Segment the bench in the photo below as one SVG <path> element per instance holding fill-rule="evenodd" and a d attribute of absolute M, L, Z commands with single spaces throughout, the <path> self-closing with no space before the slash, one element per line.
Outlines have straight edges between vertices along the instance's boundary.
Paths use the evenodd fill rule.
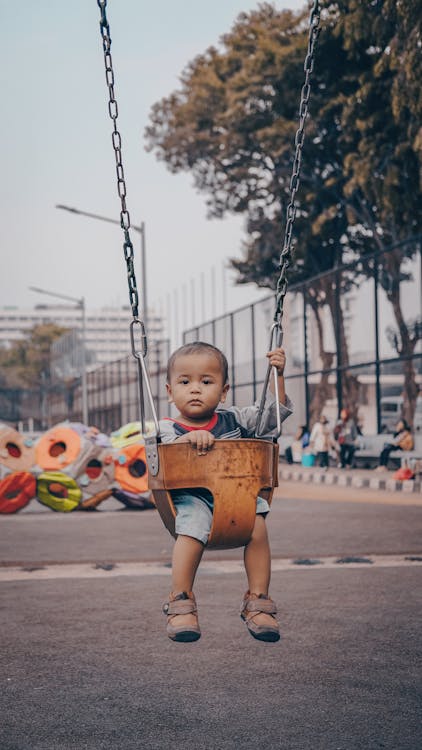
<path fill-rule="evenodd" d="M 378 460 L 385 443 L 392 443 L 394 440 L 393 434 L 385 433 L 374 435 L 363 435 L 358 437 L 357 442 L 357 449 L 354 458 L 355 464 L 365 461 L 365 468 L 370 468 L 378 464 Z M 422 471 L 416 463 L 422 461 L 422 435 L 417 433 L 414 437 L 414 449 L 410 451 L 395 450 L 390 453 L 389 462 L 392 461 L 397 467 L 406 463 L 413 469 L 418 472 Z"/>
<path fill-rule="evenodd" d="M 358 436 L 357 441 L 357 446 L 353 461 L 354 466 L 364 468 L 373 468 L 378 465 L 380 455 L 385 443 L 392 443 L 394 439 L 392 433 L 383 433 L 375 435 L 366 435 Z M 414 437 L 414 449 L 410 451 L 395 450 L 390 453 L 389 464 L 398 467 L 406 463 L 417 473 L 422 473 L 422 434 L 418 433 Z M 285 460 L 285 449 L 293 442 L 293 436 L 283 435 L 279 438 L 280 456 L 281 459 Z M 330 463 L 333 462 L 331 457 Z"/>

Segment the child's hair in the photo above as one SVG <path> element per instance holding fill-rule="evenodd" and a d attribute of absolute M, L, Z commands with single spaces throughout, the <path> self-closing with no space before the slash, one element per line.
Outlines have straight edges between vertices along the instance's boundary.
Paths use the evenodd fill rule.
<path fill-rule="evenodd" d="M 171 377 L 171 372 L 175 361 L 177 357 L 187 355 L 202 353 L 212 353 L 219 361 L 223 377 L 223 386 L 228 382 L 228 362 L 223 352 L 211 344 L 199 341 L 194 342 L 183 345 L 172 353 L 168 361 L 167 368 L 167 381 L 169 384 Z"/>

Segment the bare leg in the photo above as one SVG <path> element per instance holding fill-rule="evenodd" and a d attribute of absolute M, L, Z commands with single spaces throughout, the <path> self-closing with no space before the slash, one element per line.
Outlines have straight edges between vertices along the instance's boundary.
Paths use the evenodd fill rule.
<path fill-rule="evenodd" d="M 172 593 L 177 594 L 183 592 L 192 592 L 195 577 L 204 549 L 204 545 L 198 540 L 192 537 L 183 535 L 179 535 L 176 540 L 173 551 L 172 564 Z M 196 620 L 193 614 L 175 616 L 173 624 L 177 627 L 190 626 L 195 626 Z"/>
<path fill-rule="evenodd" d="M 244 561 L 250 593 L 268 595 L 271 572 L 271 563 L 270 550 L 265 520 L 262 515 L 257 515 L 251 541 L 244 547 Z M 260 613 L 253 617 L 256 624 L 270 627 L 274 626 L 274 620 L 271 615 Z"/>

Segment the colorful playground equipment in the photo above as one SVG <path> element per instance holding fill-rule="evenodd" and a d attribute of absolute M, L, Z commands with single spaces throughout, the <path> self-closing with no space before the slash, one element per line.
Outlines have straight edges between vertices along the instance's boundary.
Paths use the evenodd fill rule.
<path fill-rule="evenodd" d="M 12 472 L 0 480 L 0 513 L 5 514 L 15 513 L 27 505 L 36 495 L 36 479 L 34 475 L 28 472 Z"/>
<path fill-rule="evenodd" d="M 115 473 L 116 485 L 113 489 L 113 496 L 129 508 L 154 507 L 154 503 L 150 500 L 150 493 L 148 489 L 148 478 L 145 448 L 144 444 L 136 443 L 131 443 L 118 450 L 115 465 Z"/>
<path fill-rule="evenodd" d="M 12 471 L 30 471 L 33 467 L 35 462 L 34 441 L 32 438 L 23 436 L 16 430 L 4 424 L 0 424 L 0 465 L 4 473 Z"/>
<path fill-rule="evenodd" d="M 118 430 L 111 433 L 110 438 L 112 446 L 117 449 L 124 448 L 131 445 L 139 443 L 139 440 L 142 439 L 141 422 L 131 422 L 123 426 Z"/>
<path fill-rule="evenodd" d="M 75 480 L 62 472 L 56 471 L 48 471 L 40 474 L 37 478 L 37 498 L 40 502 L 53 510 L 63 512 L 70 512 L 76 509 L 80 503 L 82 497 L 82 493 Z"/>
<path fill-rule="evenodd" d="M 107 490 L 111 490 L 115 475 L 114 457 L 111 448 L 103 448 L 97 455 L 90 458 L 86 464 L 83 472 L 78 477 L 78 483 L 82 490 L 84 498 L 95 496 Z"/>
<path fill-rule="evenodd" d="M 154 507 L 148 485 L 144 440 L 138 421 L 124 425 L 110 436 L 99 432 L 96 428 L 73 422 L 64 422 L 54 426 L 36 439 L 22 435 L 8 425 L 0 424 L 0 514 L 16 513 L 35 499 L 55 512 L 72 512 L 76 510 L 93 510 L 112 495 L 127 508 L 143 510 Z"/>

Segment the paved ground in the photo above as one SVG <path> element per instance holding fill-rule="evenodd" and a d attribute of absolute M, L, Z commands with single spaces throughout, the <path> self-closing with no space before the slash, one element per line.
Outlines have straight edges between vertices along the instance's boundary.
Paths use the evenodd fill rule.
<path fill-rule="evenodd" d="M 344 488 L 284 483 L 276 492 L 268 526 L 270 534 L 273 556 L 277 558 L 342 554 L 399 553 L 422 552 L 421 532 L 422 496 Z M 136 560 L 168 562 L 171 558 L 172 540 L 163 529 L 155 511 L 140 512 L 121 510 L 86 513 L 60 514 L 49 511 L 28 513 L 1 517 L 0 560 L 9 564 L 24 563 Z M 214 559 L 241 558 L 241 550 L 207 553 Z M 122 508 L 117 502 L 112 500 L 102 504 L 101 508 Z M 34 501 L 29 507 L 36 511 L 41 506 Z"/>
<path fill-rule="evenodd" d="M 3 574 L 13 574 L 13 568 L 47 568 L 25 572 L 26 580 L 0 581 L 1 665 L 0 749 L 5 750 L 159 750 L 170 747 L 180 750 L 276 750 L 420 750 L 422 733 L 419 716 L 421 693 L 421 604 L 422 550 L 422 499 L 404 498 L 401 493 L 355 493 L 337 488 L 282 487 L 289 499 L 275 500 L 270 526 L 275 566 L 271 591 L 279 604 L 284 638 L 279 644 L 261 644 L 251 639 L 237 614 L 244 586 L 243 573 L 234 572 L 240 551 L 210 554 L 196 585 L 203 636 L 196 644 L 173 644 L 166 639 L 160 605 L 168 590 L 170 543 L 155 513 L 114 511 L 85 514 L 30 513 L 0 519 Z M 98 578 L 58 578 L 52 561 L 70 571 L 70 562 L 88 563 L 132 561 L 138 572 L 121 576 L 119 568 L 98 570 Z M 366 556 L 375 563 L 328 564 L 329 557 Z M 289 559 L 320 558 L 322 566 L 289 566 Z M 158 573 L 145 572 L 147 561 L 158 562 Z M 390 564 L 380 566 L 380 554 Z"/>

